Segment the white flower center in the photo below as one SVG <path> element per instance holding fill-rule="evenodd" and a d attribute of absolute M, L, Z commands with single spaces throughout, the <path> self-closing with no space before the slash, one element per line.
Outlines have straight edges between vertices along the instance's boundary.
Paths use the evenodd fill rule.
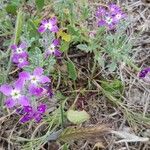
<path fill-rule="evenodd" d="M 112 12 L 116 11 L 115 10 L 113 7 L 109 10 Z"/>
<path fill-rule="evenodd" d="M 21 95 L 19 90 L 14 89 L 11 93 L 12 98 L 14 99 L 18 99 Z"/>
<path fill-rule="evenodd" d="M 22 53 L 24 51 L 20 48 L 17 48 L 16 51 L 18 53 Z"/>
<path fill-rule="evenodd" d="M 23 58 L 19 58 L 18 62 L 19 60 L 19 63 L 21 63 L 25 60 Z"/>
<path fill-rule="evenodd" d="M 48 49 L 50 52 L 54 52 L 55 50 L 55 45 L 53 44 L 51 44 Z"/>
<path fill-rule="evenodd" d="M 106 17 L 105 21 L 106 21 L 107 24 L 111 24 L 113 20 L 112 19 L 111 17 Z"/>
<path fill-rule="evenodd" d="M 46 25 L 45 23 L 45 27 L 49 29 L 52 29 L 52 24 L 51 23 L 47 23 Z"/>
<path fill-rule="evenodd" d="M 32 83 L 37 84 L 38 80 L 39 79 L 35 76 L 31 76 L 30 79 Z"/>
<path fill-rule="evenodd" d="M 120 20 L 122 16 L 121 14 L 118 14 L 114 17 L 119 20 Z"/>

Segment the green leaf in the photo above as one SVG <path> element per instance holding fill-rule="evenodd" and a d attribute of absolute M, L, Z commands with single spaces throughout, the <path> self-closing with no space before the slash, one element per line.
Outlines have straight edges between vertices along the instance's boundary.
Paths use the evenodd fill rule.
<path fill-rule="evenodd" d="M 110 72 L 114 72 L 115 71 L 117 67 L 117 63 L 115 62 L 110 63 L 112 64 L 107 65 L 108 68 Z"/>
<path fill-rule="evenodd" d="M 62 150 L 69 150 L 68 147 L 70 147 L 66 144 L 64 144 Z"/>
<path fill-rule="evenodd" d="M 74 63 L 70 60 L 68 61 L 67 62 L 67 68 L 69 75 L 70 78 L 75 81 L 77 78 L 77 73 Z"/>
<path fill-rule="evenodd" d="M 68 110 L 67 115 L 68 120 L 73 123 L 76 124 L 80 124 L 86 121 L 90 118 L 89 114 L 84 110 L 82 111 Z"/>
<path fill-rule="evenodd" d="M 7 13 L 9 13 L 15 15 L 17 14 L 17 6 L 13 4 L 8 4 L 5 9 Z"/>
<path fill-rule="evenodd" d="M 83 51 L 88 53 L 89 52 L 92 50 L 85 44 L 80 44 L 76 46 L 78 47 L 77 48 Z"/>
<path fill-rule="evenodd" d="M 44 0 L 35 0 L 36 6 L 38 10 L 42 10 L 42 9 L 44 6 Z"/>
<path fill-rule="evenodd" d="M 61 45 L 60 50 L 63 52 L 67 52 L 69 48 L 69 43 L 64 41 L 63 41 Z"/>
<path fill-rule="evenodd" d="M 103 69 L 105 65 L 105 60 L 104 59 L 99 51 L 96 51 L 95 54 L 94 58 Z"/>
<path fill-rule="evenodd" d="M 38 66 L 43 67 L 43 62 L 44 62 L 41 50 L 37 47 L 35 47 L 35 49 L 29 52 L 29 56 L 31 56 L 29 58 L 32 66 L 33 68 Z"/>
<path fill-rule="evenodd" d="M 107 91 L 112 93 L 113 92 L 121 91 L 123 87 L 122 82 L 119 80 L 114 80 L 112 81 L 101 81 L 102 84 L 101 85 L 103 88 L 104 89 Z"/>

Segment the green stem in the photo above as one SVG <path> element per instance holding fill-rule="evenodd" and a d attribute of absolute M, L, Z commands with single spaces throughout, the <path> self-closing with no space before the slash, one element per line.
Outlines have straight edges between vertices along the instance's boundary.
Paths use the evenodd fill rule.
<path fill-rule="evenodd" d="M 61 103 L 60 107 L 61 115 L 61 127 L 63 130 L 64 126 L 64 116 L 63 107 Z"/>
<path fill-rule="evenodd" d="M 93 78 L 95 70 L 96 70 L 96 66 L 97 64 L 96 60 L 94 60 L 94 64 L 93 65 L 91 77 Z"/>

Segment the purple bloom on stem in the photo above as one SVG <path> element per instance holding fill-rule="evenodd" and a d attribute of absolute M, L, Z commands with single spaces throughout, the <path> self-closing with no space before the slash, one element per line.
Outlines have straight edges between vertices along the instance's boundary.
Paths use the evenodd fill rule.
<path fill-rule="evenodd" d="M 105 20 L 101 20 L 98 22 L 98 26 L 106 26 L 107 25 Z"/>
<path fill-rule="evenodd" d="M 57 39 L 56 38 L 48 48 L 46 51 L 46 56 L 53 55 L 57 57 L 61 56 L 62 52 L 56 47 L 60 46 L 60 41 Z"/>
<path fill-rule="evenodd" d="M 121 11 L 119 12 L 113 16 L 113 18 L 114 22 L 118 23 L 121 19 L 125 18 L 126 15 L 122 12 Z"/>
<path fill-rule="evenodd" d="M 17 65 L 19 68 L 23 68 L 29 65 L 29 61 L 28 63 L 27 58 L 25 54 L 23 53 L 21 54 L 14 54 L 12 57 L 12 61 L 17 64 Z"/>
<path fill-rule="evenodd" d="M 10 108 L 11 108 L 18 104 L 24 106 L 25 106 L 29 105 L 29 101 L 27 97 L 23 95 L 21 95 L 21 91 L 24 85 L 22 81 L 20 79 L 16 81 L 14 85 L 15 86 L 6 85 L 8 84 L 3 84 L 0 88 L 0 93 L 1 91 L 4 95 L 8 96 L 8 97 L 5 102 L 6 106 Z"/>
<path fill-rule="evenodd" d="M 24 81 L 30 81 L 29 90 L 30 93 L 36 96 L 41 96 L 41 95 L 43 91 L 43 88 L 39 85 L 51 82 L 51 80 L 46 76 L 42 74 L 44 73 L 43 68 L 39 67 L 38 67 L 34 69 L 33 74 L 31 74 L 27 72 L 24 72 L 26 71 L 20 73 L 19 75 L 19 79 L 20 78 Z"/>
<path fill-rule="evenodd" d="M 14 54 L 23 54 L 26 58 L 28 55 L 28 54 L 26 50 L 27 46 L 26 43 L 22 43 L 18 46 L 14 44 L 15 45 L 11 45 L 11 49 L 12 49 Z"/>
<path fill-rule="evenodd" d="M 25 113 L 33 112 L 32 111 L 32 107 L 30 106 L 24 106 L 24 109 L 23 109 Z"/>
<path fill-rule="evenodd" d="M 115 4 L 110 4 L 108 7 L 110 12 L 112 13 L 110 14 L 116 14 L 120 11 L 121 11 L 120 7 Z"/>
<path fill-rule="evenodd" d="M 139 76 L 141 78 L 145 78 L 148 74 L 149 72 L 150 74 L 150 67 L 146 68 L 140 71 Z"/>
<path fill-rule="evenodd" d="M 115 29 L 115 28 L 117 24 L 121 19 L 125 18 L 125 14 L 121 11 L 120 7 L 115 4 L 110 4 L 108 7 L 108 9 L 106 9 L 103 7 L 98 8 L 96 15 L 98 18 L 98 26 L 105 26 L 110 30 Z"/>
<path fill-rule="evenodd" d="M 43 69 L 44 68 L 38 67 L 34 69 L 33 74 L 31 74 L 28 72 L 22 71 L 24 72 L 19 73 L 19 78 L 21 78 L 23 80 L 30 80 L 31 82 L 31 84 L 37 85 L 39 83 L 47 83 L 51 81 L 47 76 L 43 75 L 44 72 Z"/>
<path fill-rule="evenodd" d="M 43 115 L 46 111 L 46 105 L 44 104 L 40 104 L 42 105 L 39 105 L 36 109 L 32 107 L 28 106 L 26 106 L 24 107 L 24 111 L 26 114 L 21 118 L 20 122 L 24 123 L 30 121 L 28 120 L 33 120 L 34 119 L 37 123 L 40 122 L 43 116 Z"/>
<path fill-rule="evenodd" d="M 48 20 L 43 20 L 41 23 L 40 27 L 38 28 L 38 32 L 42 33 L 46 31 L 47 29 L 50 30 L 50 31 L 55 33 L 58 32 L 57 20 L 56 17 L 54 17 Z"/>
<path fill-rule="evenodd" d="M 28 113 L 24 115 L 20 120 L 21 123 L 25 123 L 29 121 L 30 120 L 32 120 L 32 115 L 31 115 Z"/>
<path fill-rule="evenodd" d="M 114 29 L 115 25 L 115 23 L 112 17 L 113 16 L 107 15 L 109 16 L 104 16 L 106 17 L 98 22 L 98 26 L 105 26 L 109 29 L 112 30 L 110 29 Z"/>
<path fill-rule="evenodd" d="M 99 17 L 103 17 L 101 16 L 105 15 L 106 11 L 106 9 L 102 7 L 99 7 L 96 12 L 96 16 Z"/>
<path fill-rule="evenodd" d="M 29 86 L 29 92 L 35 96 L 41 96 L 42 92 L 43 92 L 43 88 L 36 86 L 32 84 Z"/>
<path fill-rule="evenodd" d="M 46 105 L 45 104 L 41 104 L 41 105 L 37 107 L 37 111 L 42 114 L 45 113 L 46 109 Z"/>
<path fill-rule="evenodd" d="M 52 98 L 54 94 L 53 93 L 51 85 L 44 85 L 43 91 L 44 89 L 43 93 L 47 95 L 51 98 Z"/>

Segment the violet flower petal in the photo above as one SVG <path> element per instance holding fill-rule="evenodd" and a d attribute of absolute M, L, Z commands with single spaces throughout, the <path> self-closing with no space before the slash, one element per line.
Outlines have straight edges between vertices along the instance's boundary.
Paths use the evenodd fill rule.
<path fill-rule="evenodd" d="M 12 46 L 11 44 L 11 49 L 14 50 L 18 49 L 17 48 L 17 45 L 13 44 Z"/>
<path fill-rule="evenodd" d="M 46 105 L 44 104 L 42 104 L 37 107 L 37 111 L 42 114 L 45 113 L 46 109 Z"/>
<path fill-rule="evenodd" d="M 32 120 L 32 116 L 29 114 L 25 114 L 20 120 L 21 123 L 25 123 L 29 121 L 30 120 Z"/>
<path fill-rule="evenodd" d="M 45 19 L 44 18 L 41 22 L 43 26 L 44 25 L 48 23 L 49 22 Z"/>
<path fill-rule="evenodd" d="M 30 106 L 24 106 L 24 110 L 23 108 L 24 112 L 28 113 L 33 112 L 33 108 Z"/>
<path fill-rule="evenodd" d="M 56 57 L 60 57 L 62 54 L 62 52 L 61 51 L 56 49 L 54 53 L 54 54 Z"/>
<path fill-rule="evenodd" d="M 23 49 L 27 48 L 27 44 L 24 42 L 20 44 L 19 48 Z"/>
<path fill-rule="evenodd" d="M 14 84 L 15 89 L 20 91 L 21 90 L 23 89 L 25 83 L 24 80 L 23 81 L 20 77 Z"/>
<path fill-rule="evenodd" d="M 56 26 L 53 26 L 51 29 L 51 31 L 55 33 L 58 32 L 59 29 L 58 26 L 54 25 Z"/>
<path fill-rule="evenodd" d="M 46 31 L 46 29 L 44 25 L 42 25 L 38 28 L 38 32 L 42 33 Z"/>
<path fill-rule="evenodd" d="M 56 46 L 60 45 L 60 40 L 58 39 L 54 39 L 53 42 L 54 46 Z"/>
<path fill-rule="evenodd" d="M 18 66 L 18 68 L 23 68 L 29 65 L 29 62 L 25 60 L 24 61 L 20 63 L 16 66 Z"/>
<path fill-rule="evenodd" d="M 24 72 L 19 73 L 19 78 L 21 78 L 23 80 L 29 80 L 30 78 L 30 73 L 28 72 L 22 71 Z"/>
<path fill-rule="evenodd" d="M 34 86 L 36 85 L 31 84 L 29 87 L 29 92 L 33 95 L 37 96 L 41 96 L 42 92 L 43 92 L 43 88 L 39 87 Z"/>
<path fill-rule="evenodd" d="M 40 83 L 47 83 L 51 81 L 47 76 L 42 75 L 39 79 Z"/>
<path fill-rule="evenodd" d="M 1 91 L 4 95 L 9 96 L 11 93 L 13 89 L 10 85 L 4 84 L 0 87 L 0 93 Z"/>
<path fill-rule="evenodd" d="M 47 21 L 54 26 L 54 24 L 55 26 L 57 22 L 57 18 L 55 17 L 52 18 Z"/>
<path fill-rule="evenodd" d="M 105 20 L 101 20 L 98 22 L 98 26 L 105 26 L 106 24 Z"/>
<path fill-rule="evenodd" d="M 18 99 L 18 103 L 23 106 L 29 106 L 30 104 L 29 105 L 29 100 L 26 96 L 22 96 Z"/>
<path fill-rule="evenodd" d="M 38 67 L 34 69 L 33 75 L 40 76 L 43 74 L 43 68 L 39 67 Z"/>
<path fill-rule="evenodd" d="M 42 114 L 36 112 L 33 116 L 34 120 L 35 118 L 36 123 L 39 123 L 40 122 L 42 118 Z"/>
<path fill-rule="evenodd" d="M 11 108 L 15 106 L 16 105 L 16 101 L 14 99 L 10 98 L 8 98 L 7 100 L 6 98 L 5 105 L 9 108 Z"/>

